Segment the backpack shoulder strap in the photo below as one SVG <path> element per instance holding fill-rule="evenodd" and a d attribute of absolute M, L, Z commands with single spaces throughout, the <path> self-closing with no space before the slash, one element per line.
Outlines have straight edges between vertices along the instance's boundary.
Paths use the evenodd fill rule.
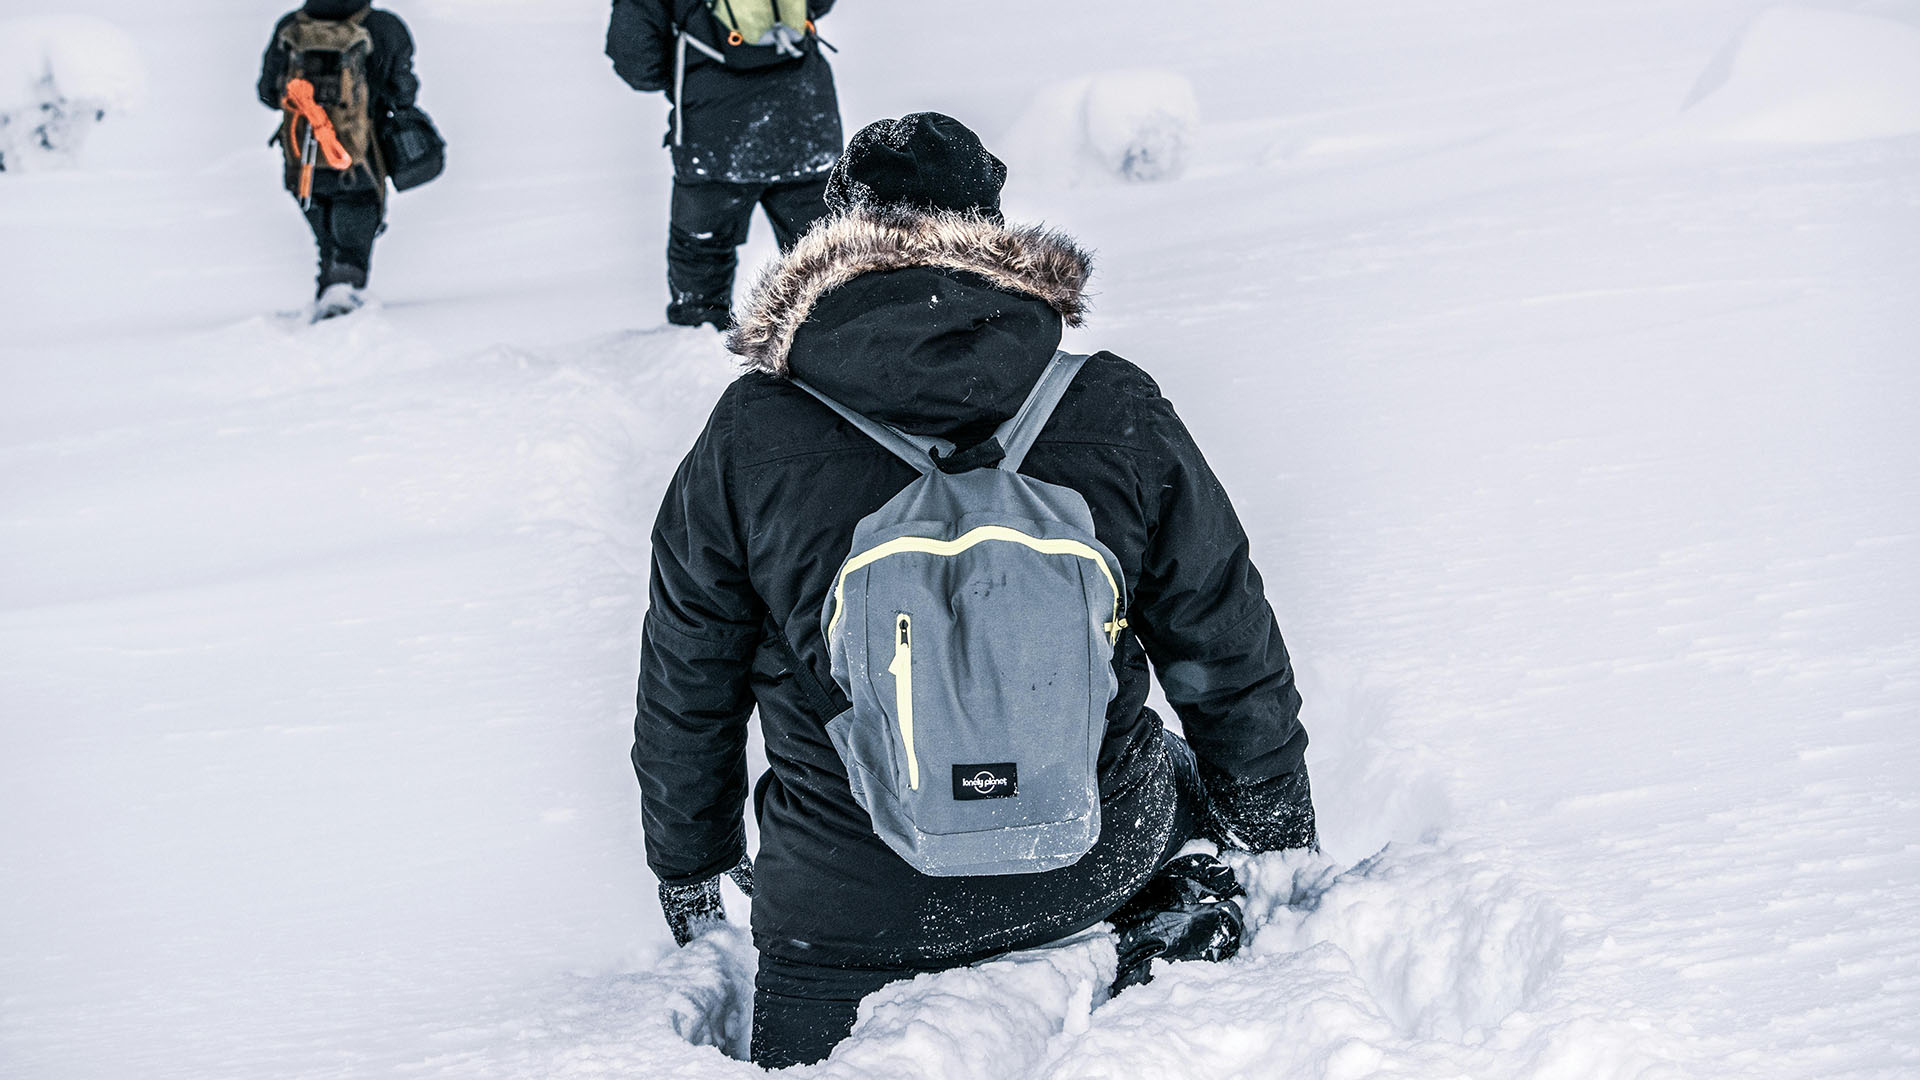
<path fill-rule="evenodd" d="M 947 440 L 912 434 L 874 420 L 844 405 L 803 380 L 792 378 L 794 384 L 823 403 L 848 422 L 925 475 L 936 471 L 935 457 L 950 455 L 956 447 Z"/>
<path fill-rule="evenodd" d="M 1087 360 L 1088 356 L 1057 351 L 1018 412 L 997 430 L 994 437 L 1006 451 L 998 467 L 1006 471 L 1017 472 L 1073 380 Z"/>
<path fill-rule="evenodd" d="M 276 34 L 276 42 L 283 49 L 289 51 L 298 51 L 298 43 L 304 30 L 314 19 L 303 10 L 296 10 L 284 23 Z"/>
<path fill-rule="evenodd" d="M 374 46 L 372 32 L 367 23 L 373 9 L 370 5 L 354 13 L 345 20 L 345 25 L 351 32 L 348 39 L 348 49 L 364 42 L 370 54 Z"/>

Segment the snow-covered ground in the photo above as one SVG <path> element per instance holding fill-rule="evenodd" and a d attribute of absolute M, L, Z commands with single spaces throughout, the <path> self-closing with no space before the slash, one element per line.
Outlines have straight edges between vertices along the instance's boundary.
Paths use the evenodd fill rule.
<path fill-rule="evenodd" d="M 1770 8 L 1757 0 L 1296 0 L 843 3 L 828 21 L 849 123 L 935 107 L 1024 146 L 1051 107 L 1062 146 L 1111 150 L 1112 110 L 1193 88 L 1144 129 L 1179 144 L 1182 170 L 1151 184 L 1076 169 L 1009 183 L 1009 213 L 1066 227 L 1099 252 L 1096 312 L 1071 345 L 1117 350 L 1156 373 L 1236 496 L 1303 675 L 1327 856 L 1245 862 L 1254 935 L 1240 960 L 1183 967 L 1105 1003 L 1112 948 L 1098 936 L 880 993 L 822 1077 L 1910 1077 L 1920 1067 L 1920 349 L 1920 7 L 1907 0 Z M 250 90 L 272 3 L 92 1 L 146 56 L 146 107 L 101 124 L 79 169 L 0 177 L 0 1076 L 28 1078 L 737 1077 L 753 954 L 741 931 L 673 951 L 652 899 L 625 750 L 653 504 L 731 368 L 712 334 L 659 326 L 667 178 L 658 101 L 627 94 L 602 61 L 599 0 L 395 0 L 418 37 L 424 99 L 452 143 L 447 177 L 397 199 L 373 275 L 381 303 L 341 321 L 304 325 L 311 253 Z M 1089 78 L 1101 130 L 1076 130 L 1058 88 Z"/>

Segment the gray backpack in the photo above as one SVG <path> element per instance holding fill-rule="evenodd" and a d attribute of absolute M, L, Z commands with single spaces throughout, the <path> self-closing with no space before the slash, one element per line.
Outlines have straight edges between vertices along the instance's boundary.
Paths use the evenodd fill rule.
<path fill-rule="evenodd" d="M 1101 829 L 1097 759 L 1117 681 L 1110 663 L 1125 615 L 1124 579 L 1115 556 L 1096 539 L 1088 504 L 1078 492 L 1019 475 L 1020 465 L 1086 357 L 1057 353 L 1020 411 L 994 435 L 1006 453 L 998 467 L 948 474 L 933 458 L 953 453 L 952 444 L 899 431 L 858 414 L 797 379 L 799 385 L 923 474 L 856 527 L 850 553 L 839 570 L 821 617 L 834 678 L 852 706 L 827 724 L 828 735 L 846 766 L 853 795 L 870 816 L 876 833 L 911 866 L 931 876 L 1035 873 L 1071 865 L 1093 848 Z"/>

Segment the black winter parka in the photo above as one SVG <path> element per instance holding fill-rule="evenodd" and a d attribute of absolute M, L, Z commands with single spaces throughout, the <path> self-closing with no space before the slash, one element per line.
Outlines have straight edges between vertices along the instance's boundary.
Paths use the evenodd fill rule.
<path fill-rule="evenodd" d="M 820 47 L 809 47 L 803 60 L 758 68 L 736 68 L 714 61 L 694 47 L 687 50 L 682 100 L 674 101 L 679 28 L 718 51 L 723 45 L 722 30 L 704 0 L 613 0 L 605 50 L 617 74 L 636 91 L 665 91 L 674 108 L 663 144 L 670 148 L 677 179 L 683 182 L 716 181 L 747 184 L 785 183 L 817 177 L 829 172 L 843 148 L 843 131 L 831 68 Z M 809 17 L 817 19 L 829 13 L 835 0 L 808 0 Z"/>
<path fill-rule="evenodd" d="M 1098 538 L 1118 557 L 1133 604 L 1114 661 L 1119 684 L 1099 759 L 1103 830 L 1097 847 L 1072 867 L 1031 875 L 935 878 L 916 873 L 875 835 L 823 728 L 846 704 L 833 683 L 819 615 L 855 526 L 918 474 L 788 380 L 798 374 L 848 405 L 899 427 L 970 445 L 1014 413 L 1081 309 L 1088 258 L 1062 236 L 955 214 L 857 210 L 819 224 L 762 279 L 730 344 L 755 367 L 728 388 L 667 491 L 655 528 L 651 605 L 644 628 L 633 761 L 640 781 L 648 862 L 665 883 L 695 882 L 726 870 L 743 855 L 747 720 L 757 705 L 771 768 L 754 792 L 761 837 L 752 925 L 761 950 L 786 960 L 815 965 L 933 970 L 1055 938 L 1106 917 L 1150 876 L 1172 840 L 1173 798 L 1158 716 L 1145 707 L 1153 662 L 1233 835 L 1252 850 L 1298 845 L 1312 838 L 1298 700 L 1286 651 L 1232 505 L 1178 417 L 1142 370 L 1106 352 L 1088 360 L 1027 458 L 1025 474 L 1081 492 L 1091 508 Z"/>

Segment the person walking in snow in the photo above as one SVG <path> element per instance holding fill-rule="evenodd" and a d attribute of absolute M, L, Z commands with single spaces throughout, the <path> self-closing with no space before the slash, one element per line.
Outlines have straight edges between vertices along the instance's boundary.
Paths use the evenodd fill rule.
<path fill-rule="evenodd" d="M 315 319 L 346 313 L 360 306 L 359 292 L 367 286 L 374 241 L 384 227 L 387 174 L 378 146 L 377 125 L 397 111 L 413 107 L 419 84 L 412 67 L 414 45 L 405 23 L 393 13 L 371 8 L 368 0 L 310 0 L 278 21 L 264 55 L 257 90 L 261 103 L 286 115 L 278 139 L 286 156 L 285 185 L 300 203 L 319 248 Z"/>
<path fill-rule="evenodd" d="M 1061 233 L 1005 223 L 998 204 L 1006 170 L 957 119 L 923 112 L 863 128 L 831 174 L 825 198 L 835 211 L 763 274 L 727 344 L 750 368 L 727 388 L 668 489 L 653 532 L 651 606 L 644 623 L 633 761 L 640 784 L 647 855 L 672 932 L 683 945 L 709 920 L 724 919 L 718 882 L 729 874 L 753 897 L 752 926 L 760 957 L 753 1014 L 752 1058 L 768 1068 L 821 1060 L 852 1028 L 859 999 L 889 982 L 1056 940 L 1108 919 L 1120 929 L 1121 983 L 1144 980 L 1147 957 L 1219 959 L 1238 946 L 1231 870 L 1204 854 L 1179 854 L 1195 837 L 1253 853 L 1315 845 L 1314 816 L 1292 666 L 1232 505 L 1184 425 L 1144 371 L 1113 354 L 1056 355 L 1063 328 L 1082 323 L 1090 257 Z M 1075 862 L 1039 873 L 923 873 L 901 856 L 857 798 L 836 735 L 849 708 L 822 617 L 861 522 L 922 476 L 992 468 L 1011 452 L 998 433 L 1061 362 L 1079 365 L 1017 472 L 1083 496 L 1096 535 L 1124 578 L 1125 620 L 1117 619 L 1097 758 L 1098 838 Z M 1053 762 L 1027 761 L 1016 770 L 953 765 L 953 800 L 1028 794 Z M 761 840 L 757 864 L 748 862 L 743 824 L 748 716 L 757 707 L 770 765 L 752 792 Z M 867 432 L 875 422 L 952 448 L 914 467 Z M 1168 735 L 1147 702 L 1152 663 L 1192 745 Z M 936 603 L 950 615 L 994 586 L 976 578 Z M 932 798 L 945 798 L 946 769 L 933 764 Z"/>
<path fill-rule="evenodd" d="M 674 168 L 667 251 L 670 324 L 728 328 L 738 248 L 747 238 L 754 207 L 762 207 L 783 252 L 826 211 L 823 195 L 827 173 L 841 152 L 843 135 L 833 76 L 813 23 L 831 10 L 834 0 L 614 0 L 605 49 L 618 75 L 637 92 L 665 91 L 672 109 L 666 138 Z"/>

